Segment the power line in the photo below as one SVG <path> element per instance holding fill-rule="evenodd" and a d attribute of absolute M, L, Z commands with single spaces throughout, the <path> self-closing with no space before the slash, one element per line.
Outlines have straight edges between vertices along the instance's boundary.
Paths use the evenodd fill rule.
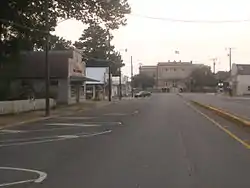
<path fill-rule="evenodd" d="M 250 19 L 240 20 L 187 20 L 171 18 L 161 17 L 156 17 L 144 15 L 139 14 L 135 13 L 131 13 L 130 15 L 132 16 L 148 19 L 164 21 L 173 22 L 191 23 L 203 23 L 216 24 L 231 23 L 235 23 L 250 22 Z"/>

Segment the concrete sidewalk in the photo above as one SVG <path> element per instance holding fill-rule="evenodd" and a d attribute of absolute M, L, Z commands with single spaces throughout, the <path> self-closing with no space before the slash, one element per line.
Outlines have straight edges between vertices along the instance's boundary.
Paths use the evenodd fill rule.
<path fill-rule="evenodd" d="M 186 99 L 194 101 L 217 108 L 232 114 L 236 116 L 238 116 L 247 120 L 250 121 L 250 98 L 248 101 L 248 98 L 244 97 L 230 97 L 218 95 L 195 94 L 182 93 L 184 94 L 181 94 L 184 99 Z"/>
<path fill-rule="evenodd" d="M 16 125 L 33 122 L 48 119 L 55 117 L 62 116 L 70 115 L 79 112 L 96 108 L 98 108 L 111 104 L 107 101 L 87 101 L 78 104 L 70 105 L 59 106 L 55 109 L 51 110 L 51 114 L 50 117 L 45 117 L 45 112 L 43 111 L 35 111 L 24 113 L 19 114 L 11 115 L 0 116 L 0 130 L 2 126 L 3 127 Z"/>

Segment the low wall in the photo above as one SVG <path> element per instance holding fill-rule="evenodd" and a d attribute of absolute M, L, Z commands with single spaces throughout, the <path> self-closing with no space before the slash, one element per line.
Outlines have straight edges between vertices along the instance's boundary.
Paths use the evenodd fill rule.
<path fill-rule="evenodd" d="M 0 101 L 0 115 L 9 114 L 14 114 L 18 113 L 31 111 L 36 110 L 40 110 L 45 109 L 45 99 L 36 99 L 34 100 L 26 100 L 8 101 Z M 50 99 L 50 107 L 54 107 L 56 104 L 55 100 L 54 99 Z"/>

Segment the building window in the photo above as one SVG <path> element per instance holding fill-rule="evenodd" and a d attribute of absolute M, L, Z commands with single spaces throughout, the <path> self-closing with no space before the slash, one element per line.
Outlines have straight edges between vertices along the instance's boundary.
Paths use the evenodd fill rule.
<path fill-rule="evenodd" d="M 175 71 L 176 71 L 176 68 L 172 69 Z"/>
<path fill-rule="evenodd" d="M 168 68 L 164 69 L 167 71 L 168 71 Z"/>
<path fill-rule="evenodd" d="M 250 91 L 250 86 L 248 86 L 248 91 Z"/>

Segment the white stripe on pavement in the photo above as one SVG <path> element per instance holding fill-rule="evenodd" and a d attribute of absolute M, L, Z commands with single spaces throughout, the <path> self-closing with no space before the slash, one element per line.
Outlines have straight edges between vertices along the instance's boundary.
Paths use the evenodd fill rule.
<path fill-rule="evenodd" d="M 7 170 L 16 171 L 29 172 L 38 174 L 40 176 L 36 179 L 31 179 L 20 181 L 5 183 L 0 183 L 0 187 L 4 187 L 9 186 L 20 184 L 28 183 L 32 182 L 36 183 L 40 183 L 46 179 L 47 175 L 45 172 L 43 172 L 36 170 L 27 169 L 21 168 L 5 167 L 0 167 L 0 170 Z"/>
<path fill-rule="evenodd" d="M 45 125 L 52 126 L 71 126 L 86 127 L 97 127 L 102 125 L 94 124 L 90 124 L 76 123 L 49 123 Z"/>

